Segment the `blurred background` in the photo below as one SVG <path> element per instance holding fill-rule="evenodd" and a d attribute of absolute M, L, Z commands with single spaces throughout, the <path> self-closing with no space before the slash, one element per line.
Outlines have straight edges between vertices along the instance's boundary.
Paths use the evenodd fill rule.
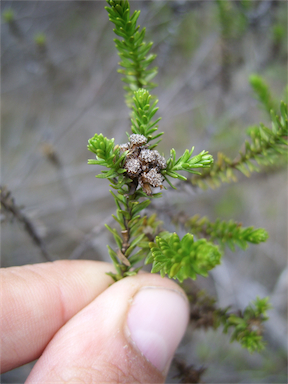
<path fill-rule="evenodd" d="M 92 259 L 109 261 L 106 244 L 114 244 L 103 224 L 112 222 L 111 215 L 115 209 L 108 182 L 94 177 L 101 169 L 97 166 L 87 165 L 87 159 L 94 156 L 87 151 L 87 140 L 96 133 L 102 133 L 119 144 L 127 141 L 125 132 L 130 130 L 129 115 L 123 96 L 121 77 L 117 72 L 119 58 L 113 44 L 114 34 L 102 1 L 1 1 L 1 90 L 2 118 L 1 143 L 2 157 L 1 180 L 2 191 L 13 208 L 10 214 L 4 209 L 1 214 L 1 266 L 5 267 L 63 259 Z M 131 1 L 131 10 L 140 9 L 139 25 L 147 27 L 146 41 L 154 40 L 153 52 L 158 54 L 156 61 L 159 71 L 155 80 L 159 85 L 155 92 L 159 99 L 160 130 L 165 132 L 158 149 L 168 158 L 171 146 L 179 154 L 195 145 L 195 155 L 204 149 L 216 156 L 219 150 L 232 157 L 236 157 L 249 127 L 263 121 L 270 128 L 270 118 L 255 99 L 248 80 L 252 73 L 260 74 L 268 84 L 276 100 L 287 99 L 287 1 L 227 1 L 224 14 L 216 1 L 145 1 Z M 247 178 L 240 175 L 238 183 L 222 185 L 219 189 L 204 191 L 186 184 L 180 185 L 177 192 L 168 189 L 147 214 L 157 211 L 165 229 L 174 230 L 173 218 L 181 218 L 181 214 L 207 216 L 213 222 L 216 218 L 239 221 L 245 226 L 264 227 L 269 233 L 269 240 L 263 244 L 250 246 L 247 251 L 226 252 L 222 265 L 216 268 L 207 279 L 199 278 L 195 284 L 217 298 L 219 305 L 242 309 L 257 296 L 270 296 L 273 307 L 265 334 L 267 348 L 263 353 L 251 355 L 219 331 L 194 330 L 190 327 L 177 353 L 178 357 L 197 367 L 207 367 L 201 379 L 207 383 L 286 383 L 287 349 L 287 263 L 287 169 L 274 168 Z M 23 383 L 33 363 L 2 375 L 1 383 Z M 166 382 L 179 382 L 173 366 Z"/>

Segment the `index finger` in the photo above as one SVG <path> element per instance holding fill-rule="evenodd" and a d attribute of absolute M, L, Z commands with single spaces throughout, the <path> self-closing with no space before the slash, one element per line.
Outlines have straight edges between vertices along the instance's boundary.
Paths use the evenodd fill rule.
<path fill-rule="evenodd" d="M 0 271 L 1 287 L 1 296 L 2 307 L 0 319 L 1 323 L 1 373 L 34 360 L 40 356 L 46 346 L 57 331 L 72 317 L 87 305 L 112 283 L 112 279 L 104 273 L 114 270 L 111 264 L 102 262 L 82 260 L 62 260 L 51 263 L 47 263 L 6 268 Z"/>

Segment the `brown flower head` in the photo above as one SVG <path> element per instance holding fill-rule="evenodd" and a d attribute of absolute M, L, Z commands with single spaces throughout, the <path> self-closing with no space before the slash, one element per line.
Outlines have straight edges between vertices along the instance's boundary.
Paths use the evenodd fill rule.
<path fill-rule="evenodd" d="M 129 138 L 129 142 L 120 146 L 120 150 L 122 153 L 127 150 L 129 150 L 123 167 L 127 170 L 127 175 L 137 183 L 138 182 L 148 196 L 152 194 L 151 187 L 161 187 L 164 179 L 160 171 L 167 166 L 165 158 L 161 156 L 157 150 L 150 150 L 146 144 L 148 140 L 145 136 L 138 134 L 132 134 Z"/>
<path fill-rule="evenodd" d="M 128 143 L 123 144 L 119 145 L 120 153 L 121 154 L 128 150 L 129 150 L 130 147 Z"/>
<path fill-rule="evenodd" d="M 160 153 L 156 150 L 152 151 L 155 152 L 156 161 L 155 165 L 161 169 L 165 169 L 167 165 L 165 158 L 159 154 Z"/>
<path fill-rule="evenodd" d="M 134 158 L 128 158 L 126 162 L 125 163 L 125 167 L 127 171 L 127 174 L 132 178 L 134 178 L 138 176 L 142 170 L 141 164 L 139 160 Z"/>
<path fill-rule="evenodd" d="M 148 183 L 153 187 L 161 187 L 162 185 L 163 180 L 163 176 L 158 172 L 157 168 L 153 168 L 148 172 L 143 172 L 140 178 L 140 184 L 144 183 Z"/>
<path fill-rule="evenodd" d="M 131 134 L 129 138 L 131 147 L 134 146 L 140 147 L 145 144 L 147 143 L 147 138 L 145 136 L 138 134 Z"/>
<path fill-rule="evenodd" d="M 156 160 L 156 156 L 155 152 L 158 152 L 148 149 L 142 149 L 140 154 L 139 156 L 139 160 L 143 163 L 152 163 L 154 164 Z"/>
<path fill-rule="evenodd" d="M 161 156 L 157 150 L 152 150 L 148 149 L 144 148 L 146 149 L 142 149 L 139 156 L 139 160 L 141 161 L 142 165 L 143 171 L 147 171 L 149 169 L 156 167 L 160 169 L 165 169 L 167 165 L 166 162 L 165 158 Z"/>

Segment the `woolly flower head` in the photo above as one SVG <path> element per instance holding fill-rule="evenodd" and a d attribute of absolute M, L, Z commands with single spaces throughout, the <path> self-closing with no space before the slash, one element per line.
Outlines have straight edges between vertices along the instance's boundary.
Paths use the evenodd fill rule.
<path fill-rule="evenodd" d="M 165 158 L 159 154 L 158 150 L 150 150 L 147 145 L 147 139 L 145 136 L 138 134 L 132 134 L 129 138 L 129 142 L 124 144 L 120 145 L 120 152 L 128 151 L 124 165 L 128 176 L 139 184 L 147 195 L 151 195 L 152 193 L 151 187 L 163 187 L 162 183 L 164 179 L 161 173 L 161 170 L 166 168 L 167 164 Z"/>

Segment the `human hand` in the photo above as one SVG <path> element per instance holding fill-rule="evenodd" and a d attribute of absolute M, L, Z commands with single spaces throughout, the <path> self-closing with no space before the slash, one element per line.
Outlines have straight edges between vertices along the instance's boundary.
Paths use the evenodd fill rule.
<path fill-rule="evenodd" d="M 81 260 L 64 260 L 51 263 L 30 265 L 2 269 L 0 273 L 2 290 L 1 337 L 2 352 L 1 361 L 1 371 L 5 372 L 39 358 L 25 383 L 164 383 L 174 353 L 185 331 L 188 321 L 188 302 L 185 295 L 178 285 L 168 279 L 159 276 L 145 273 L 123 279 L 110 286 L 112 279 L 104 272 L 113 271 L 113 266 L 107 263 Z"/>

